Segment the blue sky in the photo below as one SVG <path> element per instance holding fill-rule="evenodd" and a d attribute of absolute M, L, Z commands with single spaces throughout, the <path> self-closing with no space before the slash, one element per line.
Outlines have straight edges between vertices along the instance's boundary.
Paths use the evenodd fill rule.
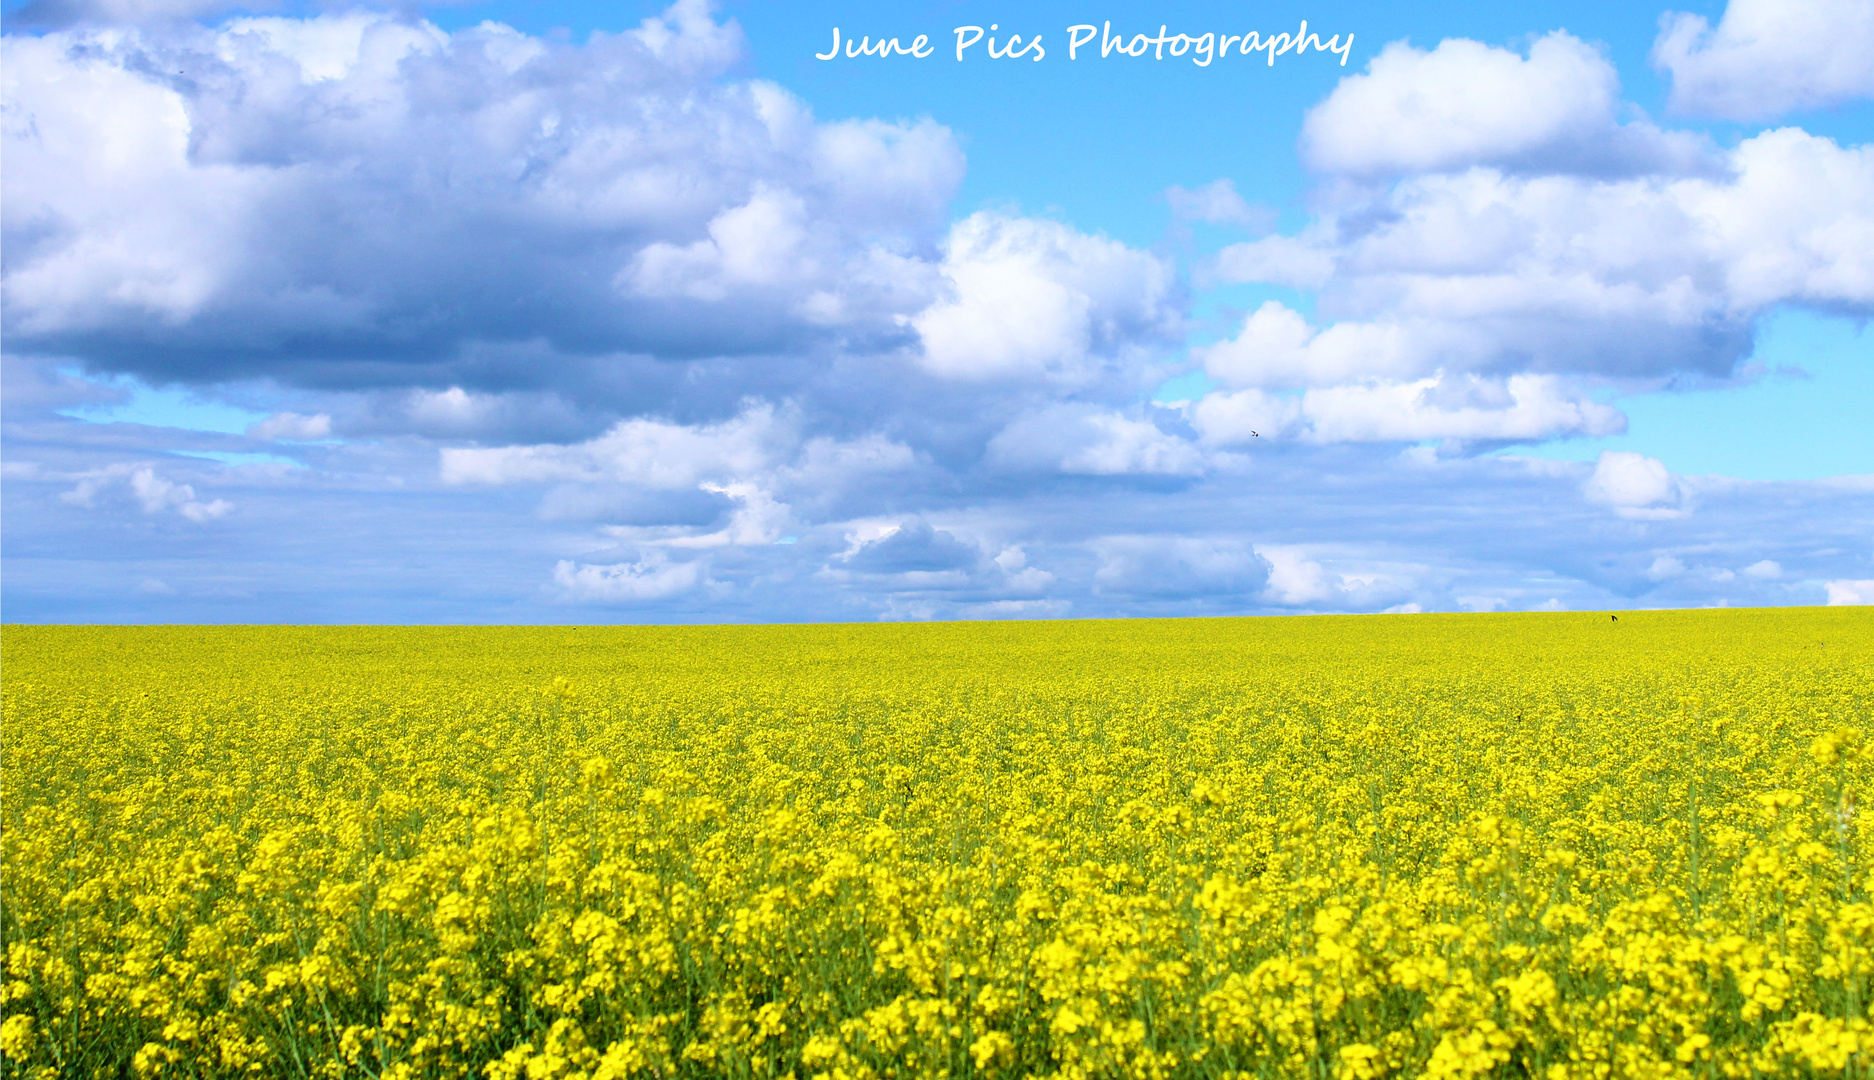
<path fill-rule="evenodd" d="M 1174 3 L 659 4 L 230 5 L 212 0 L 6 0 L 0 618 L 14 621 L 691 622 L 1874 603 L 1874 148 L 1874 13 L 1865 2 L 1636 4 Z M 1067 56 L 1074 24 L 1176 39 L 1165 57 Z M 1205 35 L 1294 36 L 1301 24 L 1346 50 L 1200 56 Z M 954 55 L 962 26 L 1041 39 L 1042 60 Z M 930 37 L 932 56 L 818 58 L 841 37 Z"/>

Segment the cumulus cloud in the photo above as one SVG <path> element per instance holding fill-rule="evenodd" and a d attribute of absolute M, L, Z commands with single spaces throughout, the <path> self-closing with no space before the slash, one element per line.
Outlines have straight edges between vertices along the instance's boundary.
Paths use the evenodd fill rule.
<path fill-rule="evenodd" d="M 920 338 L 922 366 L 941 378 L 965 381 L 1043 379 L 1072 385 L 1088 383 L 1101 369 L 1133 359 L 1127 354 L 1141 342 L 1166 341 L 1181 327 L 1172 271 L 1161 259 L 1106 238 L 1084 235 L 1060 223 L 979 212 L 959 222 L 949 231 L 942 268 L 945 298 L 906 320 Z"/>
<path fill-rule="evenodd" d="M 1270 548 L 1265 556 L 1270 564 L 1268 588 L 1269 599 L 1276 603 L 1290 606 L 1314 604 L 1332 600 L 1338 591 L 1339 582 L 1334 580 L 1319 563 L 1308 559 L 1298 550 L 1283 548 Z"/>
<path fill-rule="evenodd" d="M 1786 129 L 1723 150 L 1657 128 L 1620 102 L 1612 70 L 1596 48 L 1556 33 L 1517 53 L 1472 42 L 1391 49 L 1308 115 L 1305 151 L 1319 181 L 1305 228 L 1229 247 L 1196 276 L 1315 290 L 1314 298 L 1262 305 L 1190 355 L 1215 385 L 1196 402 L 1150 400 L 1184 343 L 1190 302 L 1173 256 L 1008 211 L 949 217 L 963 159 L 952 133 L 931 121 L 821 120 L 781 87 L 736 77 L 740 32 L 685 2 L 631 31 L 572 44 L 488 25 L 458 32 L 365 12 L 7 37 L 4 202 L 9 612 L 29 583 L 55 579 L 66 535 L 107 533 L 85 506 L 123 509 L 114 598 L 146 580 L 174 583 L 174 614 L 211 617 L 195 530 L 160 523 L 230 513 L 184 465 L 93 466 L 133 454 L 290 452 L 313 465 L 288 478 L 239 476 L 242 521 L 292 520 L 321 559 L 351 558 L 351 609 L 312 589 L 286 617 L 374 617 L 374 598 L 430 581 L 439 599 L 476 580 L 475 605 L 506 590 L 514 618 L 907 618 L 1328 610 L 1583 609 L 1648 593 L 1688 603 L 1777 600 L 1806 580 L 1856 586 L 1854 560 L 1812 540 L 1819 529 L 1864 532 L 1866 493 L 1788 486 L 1718 490 L 1639 455 L 1538 464 L 1381 444 L 1438 440 L 1459 448 L 1619 432 L 1625 421 L 1595 391 L 1731 374 L 1761 314 L 1777 305 L 1874 312 L 1874 162 L 1868 151 Z M 108 430 L 59 415 L 101 392 L 69 370 L 220 388 L 251 411 L 224 433 Z M 1163 193 L 1175 217 L 1264 233 L 1274 220 L 1224 180 Z M 394 491 L 408 529 L 358 530 L 358 511 Z M 470 601 L 437 599 L 422 617 L 485 618 Z M 278 535 L 265 535 L 248 561 L 274 566 Z M 283 595 L 257 571 L 248 595 Z"/>
<path fill-rule="evenodd" d="M 1238 227 L 1261 233 L 1269 231 L 1274 225 L 1275 213 L 1271 208 L 1248 204 L 1236 190 L 1233 180 L 1222 178 L 1192 189 L 1174 185 L 1165 190 L 1164 197 L 1177 219 Z"/>
<path fill-rule="evenodd" d="M 1701 14 L 1669 13 L 1661 18 L 1661 31 L 1652 49 L 1652 63 L 1672 76 L 1670 107 L 1679 112 L 1745 121 L 1764 120 L 1792 110 L 1830 105 L 1874 96 L 1874 7 L 1861 0 L 1730 0 L 1716 29 Z"/>
<path fill-rule="evenodd" d="M 1021 413 L 1068 396 L 1117 408 L 1140 394 L 1181 333 L 1185 296 L 1167 259 L 1057 222 L 993 212 L 949 220 L 964 161 L 952 132 L 931 121 L 821 120 L 783 87 L 732 75 L 744 52 L 739 29 L 686 0 L 632 30 L 571 44 L 489 24 L 451 33 L 419 19 L 354 10 L 305 18 L 236 17 L 219 26 L 79 27 L 0 42 L 10 80 L 5 121 L 3 326 L 10 350 L 159 384 L 252 391 L 278 414 L 251 426 L 255 440 L 416 436 L 446 443 L 445 480 L 536 478 L 569 486 L 641 483 L 596 460 L 614 443 L 734 421 L 747 399 L 789 403 L 792 458 L 773 468 L 829 467 L 838 454 L 922 455 L 964 469 Z M 1119 417 L 1067 467 L 1093 474 L 1191 468 L 1192 453 Z M 570 490 L 555 505 L 604 502 Z M 717 469 L 714 483 L 747 478 Z"/>
<path fill-rule="evenodd" d="M 552 367 L 472 364 L 464 356 L 483 343 L 539 341 L 567 354 L 646 353 L 680 357 L 806 349 L 830 343 L 877 350 L 902 345 L 900 318 L 922 311 L 937 294 L 935 238 L 963 165 L 953 136 L 932 122 L 816 121 L 800 101 L 773 84 L 720 78 L 741 55 L 740 30 L 685 0 L 634 30 L 574 45 L 532 38 L 493 23 L 451 34 L 425 23 L 357 11 L 311 18 L 237 18 L 218 28 L 76 29 L 3 40 L 10 95 L 5 123 L 5 329 L 14 348 L 66 353 L 157 378 L 209 381 L 254 374 L 314 385 L 400 382 L 434 387 L 441 371 L 470 392 L 552 381 Z"/>
<path fill-rule="evenodd" d="M 1520 442 L 1569 436 L 1614 434 L 1625 430 L 1625 417 L 1617 410 L 1570 391 L 1552 376 L 1518 375 L 1497 379 L 1441 372 L 1422 379 L 1406 381 L 1371 380 L 1312 388 L 1300 394 L 1273 394 L 1260 389 L 1222 390 L 1205 395 L 1193 408 L 1193 423 L 1206 442 L 1227 445 L 1287 437 L 1315 443 L 1438 440 Z"/>
<path fill-rule="evenodd" d="M 1646 576 L 1650 579 L 1656 581 L 1663 581 L 1682 576 L 1686 571 L 1685 565 L 1681 560 L 1673 556 L 1663 555 L 1655 558 L 1648 570 Z"/>
<path fill-rule="evenodd" d="M 642 548 L 662 547 L 694 549 L 774 544 L 783 537 L 791 509 L 762 486 L 754 482 L 714 483 L 705 481 L 697 486 L 697 491 L 722 497 L 729 502 L 729 510 L 720 528 L 704 530 L 682 521 L 639 524 L 609 525 L 603 531 L 613 538 L 630 542 Z"/>
<path fill-rule="evenodd" d="M 192 522 L 202 523 L 224 517 L 234 509 L 233 504 L 223 499 L 199 500 L 192 485 L 172 481 L 158 475 L 152 467 L 145 465 L 114 465 L 79 477 L 75 486 L 60 496 L 62 503 L 92 509 L 103 492 L 116 487 L 127 489 L 143 513 L 152 515 L 172 510 Z"/>
<path fill-rule="evenodd" d="M 1609 507 L 1622 517 L 1658 520 L 1676 518 L 1684 513 L 1685 492 L 1681 484 L 1660 460 L 1637 453 L 1622 451 L 1603 451 L 1597 460 L 1595 469 L 1582 488 L 1584 496 L 1592 503 Z M 1677 564 L 1676 558 L 1665 563 L 1655 562 L 1655 572 L 1663 565 Z"/>
<path fill-rule="evenodd" d="M 985 457 L 991 464 L 1005 469 L 1074 474 L 1113 476 L 1132 475 L 1193 476 L 1203 472 L 1208 464 L 1203 453 L 1189 440 L 1159 427 L 1150 415 L 1128 416 L 1087 405 L 1064 404 L 1025 413 L 997 434 L 987 445 Z"/>
<path fill-rule="evenodd" d="M 877 520 L 857 523 L 846 535 L 847 549 L 830 561 L 821 576 L 842 583 L 858 583 L 887 592 L 900 604 L 915 596 L 942 596 L 974 605 L 1022 603 L 1005 598 L 1031 596 L 1044 592 L 1056 579 L 1050 572 L 1028 565 L 1024 550 L 1010 545 L 991 558 L 975 538 L 966 539 L 950 529 L 937 528 L 921 517 L 895 522 Z M 909 610 L 903 613 L 911 617 L 929 618 Z M 1001 612 L 1010 615 L 1021 611 L 1019 606 Z"/>
<path fill-rule="evenodd" d="M 552 581 L 559 597 L 567 602 L 612 605 L 643 603 L 666 599 L 693 589 L 704 580 L 705 568 L 700 561 L 672 562 L 661 551 L 651 550 L 633 562 L 597 565 L 561 560 L 554 567 Z"/>
<path fill-rule="evenodd" d="M 973 567 L 982 560 L 982 553 L 976 546 L 963 543 L 952 532 L 934 528 L 921 518 L 889 527 L 871 540 L 856 536 L 853 549 L 840 559 L 843 565 L 858 572 L 877 574 L 936 573 L 960 571 Z"/>
<path fill-rule="evenodd" d="M 1861 312 L 1874 311 L 1874 147 L 1848 147 L 1790 128 L 1746 138 L 1729 156 L 1730 174 L 1721 178 L 1659 176 L 1613 179 L 1579 176 L 1521 176 L 1491 168 L 1408 176 L 1381 192 L 1331 207 L 1300 233 L 1230 246 L 1219 253 L 1213 271 L 1220 279 L 1319 288 L 1318 311 L 1334 320 L 1317 332 L 1292 311 L 1266 306 L 1247 319 L 1238 341 L 1204 350 L 1206 361 L 1225 377 L 1274 385 L 1300 385 L 1336 379 L 1421 377 L 1434 368 L 1479 372 L 1584 373 L 1613 378 L 1661 379 L 1683 371 L 1725 378 L 1751 347 L 1753 322 L 1778 303 Z"/>
<path fill-rule="evenodd" d="M 1242 538 L 1121 535 L 1101 537 L 1088 545 L 1102 560 L 1092 579 L 1098 595 L 1148 600 L 1209 601 L 1226 610 L 1248 608 L 1374 610 L 1397 604 L 1410 592 L 1407 581 L 1394 571 L 1367 568 L 1345 572 L 1327 567 L 1306 547 L 1283 544 L 1253 544 Z"/>
<path fill-rule="evenodd" d="M 1743 141 L 1733 155 L 1734 181 L 1688 182 L 1671 190 L 1682 199 L 1685 210 L 1709 230 L 1700 237 L 1714 250 L 1729 309 L 1754 312 L 1781 301 L 1863 312 L 1874 311 L 1874 146 L 1843 147 L 1795 128 L 1782 128 Z"/>
<path fill-rule="evenodd" d="M 779 413 L 773 406 L 760 402 L 734 418 L 714 424 L 687 425 L 645 417 L 619 422 L 599 438 L 573 445 L 527 445 L 484 448 L 445 448 L 440 451 L 441 476 L 447 484 L 501 484 L 530 482 L 603 481 L 659 488 L 686 487 L 709 481 L 721 483 L 770 470 L 798 446 L 797 418 Z"/>
<path fill-rule="evenodd" d="M 1536 40 L 1524 55 L 1466 40 L 1448 40 L 1428 52 L 1395 42 L 1308 113 L 1299 147 L 1306 163 L 1326 176 L 1315 220 L 1298 231 L 1227 246 L 1202 271 L 1211 280 L 1275 285 L 1316 291 L 1316 323 L 1286 304 L 1270 300 L 1246 316 L 1234 336 L 1190 351 L 1220 387 L 1192 407 L 1192 423 L 1209 444 L 1228 445 L 1273 435 L 1316 442 L 1408 440 L 1527 441 L 1622 432 L 1625 417 L 1589 395 L 1596 385 L 1662 386 L 1679 379 L 1728 380 L 1750 351 L 1757 321 L 1779 305 L 1874 313 L 1874 148 L 1844 145 L 1794 129 L 1761 132 L 1723 154 L 1683 133 L 1663 132 L 1641 119 L 1622 123 L 1616 72 L 1598 49 L 1559 31 Z M 1625 504 L 1625 514 L 1664 513 L 1666 508 Z"/>
<path fill-rule="evenodd" d="M 803 435 L 800 413 L 756 402 L 730 420 L 692 425 L 652 417 L 621 421 L 596 438 L 577 443 L 443 448 L 440 453 L 440 479 L 453 486 L 550 485 L 540 508 L 545 518 L 595 521 L 604 537 L 642 551 L 762 546 L 785 542 L 797 516 L 820 517 L 857 485 L 917 467 L 917 457 L 908 447 L 872 434 L 849 440 Z"/>
<path fill-rule="evenodd" d="M 248 428 L 247 434 L 253 438 L 272 440 L 305 441 L 324 439 L 332 435 L 331 416 L 325 413 L 306 415 L 290 412 L 278 412 Z"/>
<path fill-rule="evenodd" d="M 1246 319 L 1236 338 L 1192 349 L 1192 354 L 1212 377 L 1235 387 L 1299 388 L 1332 383 L 1352 378 L 1412 375 L 1437 364 L 1440 352 L 1423 341 L 1412 341 L 1398 325 L 1343 323 L 1319 333 L 1302 314 L 1273 299 L 1264 303 Z"/>
<path fill-rule="evenodd" d="M 155 513 L 172 508 L 190 521 L 203 522 L 224 516 L 233 509 L 232 505 L 223 499 L 215 499 L 207 502 L 199 501 L 192 486 L 172 482 L 159 477 L 150 468 L 138 468 L 131 472 L 129 478 L 130 488 L 145 513 Z"/>
<path fill-rule="evenodd" d="M 1404 612 L 1422 610 L 1421 604 L 1399 602 L 1406 597 L 1422 591 L 1422 567 L 1374 564 L 1372 559 L 1334 560 L 1343 564 L 1332 568 L 1308 548 L 1291 545 L 1261 545 L 1256 549 L 1271 565 L 1263 600 L 1277 606 L 1337 610 Z"/>
<path fill-rule="evenodd" d="M 1626 174 L 1697 170 L 1706 166 L 1705 143 L 1689 133 L 1667 133 L 1644 121 L 1618 123 L 1619 85 L 1614 67 L 1598 49 L 1559 30 L 1535 40 L 1526 56 L 1466 39 L 1447 39 L 1428 53 L 1403 42 L 1388 43 L 1361 74 L 1344 78 L 1329 97 L 1306 113 L 1300 147 L 1304 162 L 1317 171 L 1369 177 L 1459 169 L 1488 164 L 1516 171 Z"/>
<path fill-rule="evenodd" d="M 1874 579 L 1852 580 L 1848 579 L 1826 581 L 1825 588 L 1828 606 L 1874 605 Z"/>

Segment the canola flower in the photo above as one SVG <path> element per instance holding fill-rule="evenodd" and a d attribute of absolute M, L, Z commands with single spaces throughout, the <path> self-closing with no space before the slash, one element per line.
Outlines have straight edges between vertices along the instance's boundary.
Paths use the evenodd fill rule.
<path fill-rule="evenodd" d="M 914 626 L 596 629 L 4 628 L 0 1049 L 8 1077 L 873 1078 L 1867 1077 L 1874 1072 L 1874 905 L 1860 808 L 1873 773 L 1874 611 L 1804 610 L 1708 612 L 1311 618 Z"/>

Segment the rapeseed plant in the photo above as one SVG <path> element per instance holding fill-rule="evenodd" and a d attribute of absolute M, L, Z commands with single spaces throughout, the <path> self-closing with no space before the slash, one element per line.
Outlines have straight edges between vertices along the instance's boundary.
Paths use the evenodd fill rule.
<path fill-rule="evenodd" d="M 5 628 L 0 1048 L 7 1077 L 236 1076 L 569 1078 L 1252 1077 L 1867 1077 L 1874 1059 L 1874 903 L 1858 802 L 1873 776 L 1874 616 L 1835 609 L 1582 615 L 1429 616 L 874 627 L 551 629 Z"/>

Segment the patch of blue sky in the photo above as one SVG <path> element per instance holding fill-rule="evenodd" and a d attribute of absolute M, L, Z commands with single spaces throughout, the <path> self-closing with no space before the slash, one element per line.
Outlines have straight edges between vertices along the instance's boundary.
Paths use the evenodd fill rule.
<path fill-rule="evenodd" d="M 59 411 L 61 415 L 93 423 L 134 423 L 148 426 L 230 434 L 244 434 L 250 426 L 265 418 L 269 414 L 244 409 L 179 387 L 153 388 L 129 376 L 101 379 L 88 376 L 74 369 L 61 369 L 61 374 L 78 378 L 125 395 L 124 399 L 111 404 L 81 406 Z"/>
<path fill-rule="evenodd" d="M 1628 431 L 1616 436 L 1565 440 L 1507 448 L 1496 453 L 1556 460 L 1593 461 L 1603 450 L 1634 451 L 1659 459 L 1676 473 L 1715 474 L 1754 480 L 1798 480 L 1874 473 L 1874 350 L 1874 329 L 1852 320 L 1787 309 L 1767 318 L 1759 331 L 1751 363 L 1763 369 L 1759 377 L 1745 384 L 1714 389 L 1607 397 L 1628 416 Z"/>
<path fill-rule="evenodd" d="M 1241 331 L 1244 320 L 1266 302 L 1273 300 L 1297 312 L 1313 324 L 1316 314 L 1316 295 L 1308 290 L 1262 283 L 1245 283 L 1214 286 L 1203 289 L 1194 296 L 1191 312 L 1191 344 L 1202 344 L 1233 338 Z"/>
<path fill-rule="evenodd" d="M 1154 402 L 1166 404 L 1197 400 L 1215 389 L 1216 385 L 1204 370 L 1197 369 L 1172 377 L 1159 386 L 1152 396 Z"/>

